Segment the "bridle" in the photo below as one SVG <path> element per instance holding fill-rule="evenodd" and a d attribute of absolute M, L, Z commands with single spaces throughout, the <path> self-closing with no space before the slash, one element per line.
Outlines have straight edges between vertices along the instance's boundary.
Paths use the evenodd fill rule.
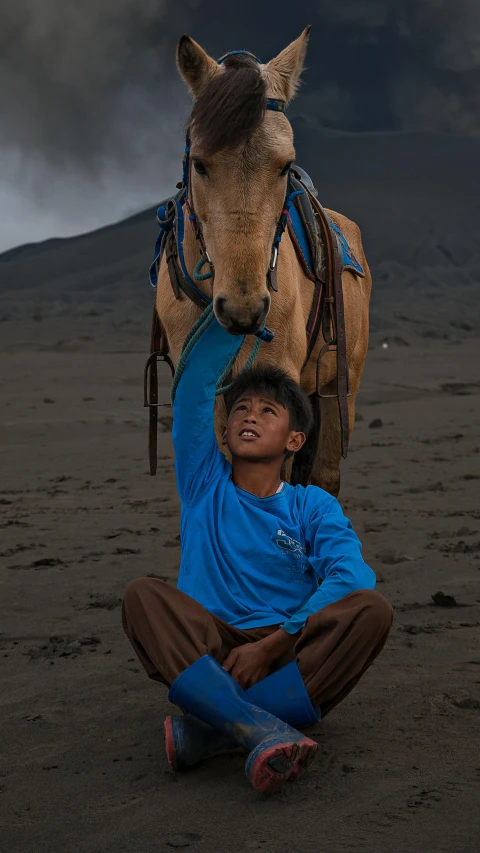
<path fill-rule="evenodd" d="M 177 248 L 181 269 L 190 289 L 190 296 L 197 304 L 209 305 L 213 299 L 197 287 L 198 283 L 214 278 L 215 274 L 214 266 L 206 245 L 200 221 L 195 212 L 191 190 L 191 184 L 190 129 L 186 135 L 183 163 L 182 181 L 177 185 L 178 193 L 173 201 L 174 210 L 161 206 L 157 212 L 157 220 L 160 226 L 168 230 L 169 221 L 175 216 L 177 224 Z M 278 287 L 276 270 L 280 243 L 287 225 L 290 208 L 295 198 L 304 193 L 303 189 L 293 188 L 291 184 L 291 173 L 288 169 L 285 200 L 276 227 L 271 249 L 270 260 L 266 275 L 267 284 L 273 292 L 278 292 Z M 196 265 L 191 276 L 187 270 L 183 253 L 184 219 L 183 207 L 187 212 L 189 221 L 200 249 L 200 259 Z M 158 264 L 163 248 L 160 238 L 160 234 L 155 249 L 154 257 L 150 270 L 151 285 L 156 286 L 158 275 Z M 282 113 L 286 112 L 286 101 L 275 98 L 266 98 L 264 109 Z M 254 59 L 259 65 L 262 61 L 250 51 L 238 50 L 227 53 L 216 61 L 220 66 L 227 58 L 237 55 L 243 55 Z M 264 326 L 255 335 L 265 342 L 270 342 L 274 336 L 274 332 Z M 208 265 L 210 270 L 202 274 L 202 269 Z M 195 293 L 200 301 L 194 298 Z"/>

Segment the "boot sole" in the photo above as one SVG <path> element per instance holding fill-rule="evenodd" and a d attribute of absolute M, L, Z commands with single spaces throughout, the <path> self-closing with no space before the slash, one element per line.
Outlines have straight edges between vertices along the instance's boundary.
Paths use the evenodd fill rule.
<path fill-rule="evenodd" d="M 254 788 L 260 793 L 270 795 L 277 793 L 286 781 L 294 781 L 302 777 L 306 769 L 315 756 L 319 744 L 306 737 L 298 742 L 287 741 L 265 749 L 256 757 L 251 765 L 247 761 L 247 777 Z"/>
<path fill-rule="evenodd" d="M 173 730 L 172 717 L 168 716 L 164 722 L 164 727 L 165 749 L 167 760 L 169 765 L 174 771 L 179 772 L 180 768 L 178 767 L 176 750 L 174 734 Z"/>

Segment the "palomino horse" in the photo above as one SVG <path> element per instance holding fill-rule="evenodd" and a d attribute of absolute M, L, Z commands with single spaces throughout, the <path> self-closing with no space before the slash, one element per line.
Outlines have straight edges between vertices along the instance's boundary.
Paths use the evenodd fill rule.
<path fill-rule="evenodd" d="M 240 51 L 217 63 L 190 37 L 182 36 L 177 49 L 177 65 L 193 96 L 194 104 L 189 127 L 189 167 L 187 212 L 194 211 L 192 227 L 186 221 L 183 245 L 185 267 L 191 277 L 202 256 L 211 260 L 215 276 L 202 282 L 202 291 L 212 299 L 216 318 L 230 333 L 254 335 L 268 317 L 268 326 L 276 335 L 271 343 L 261 343 L 258 359 L 283 367 L 311 395 L 315 392 L 317 356 L 325 342 L 322 329 L 307 360 L 306 324 L 312 301 L 312 282 L 300 264 L 290 233 L 286 230 L 279 248 L 273 292 L 269 292 L 272 246 L 284 204 L 289 170 L 295 159 L 292 128 L 282 109 L 293 98 L 302 72 L 310 28 L 266 65 Z M 342 274 L 348 378 L 348 433 L 353 432 L 355 404 L 368 345 L 368 311 L 371 281 L 358 226 L 341 214 L 327 210 L 328 217 L 340 229 L 365 273 L 363 279 L 347 269 Z M 337 496 L 340 484 L 341 432 L 336 393 L 336 353 L 328 351 L 321 362 L 319 385 L 322 392 L 319 443 L 309 481 Z M 177 366 L 185 338 L 201 312 L 196 304 L 173 290 L 165 252 L 159 264 L 156 307 L 167 335 L 172 361 Z M 252 349 L 254 337 L 247 337 L 233 373 L 242 367 Z M 217 407 L 218 436 L 225 416 L 223 404 Z"/>

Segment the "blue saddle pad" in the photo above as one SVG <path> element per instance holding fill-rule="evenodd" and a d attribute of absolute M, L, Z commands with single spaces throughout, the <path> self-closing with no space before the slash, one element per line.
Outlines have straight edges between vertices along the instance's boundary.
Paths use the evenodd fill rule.
<path fill-rule="evenodd" d="M 315 275 L 312 251 L 306 230 L 299 212 L 293 203 L 290 209 L 290 221 L 297 241 L 310 271 Z M 343 261 L 343 269 L 351 270 L 361 277 L 365 277 L 365 273 L 361 265 L 357 260 L 346 239 L 339 228 L 330 220 L 331 225 L 336 235 L 342 261 Z"/>

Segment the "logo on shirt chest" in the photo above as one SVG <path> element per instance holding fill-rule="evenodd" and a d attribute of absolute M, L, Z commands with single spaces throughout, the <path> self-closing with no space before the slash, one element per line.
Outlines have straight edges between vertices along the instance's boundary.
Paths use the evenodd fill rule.
<path fill-rule="evenodd" d="M 282 538 L 276 538 L 276 543 L 282 550 L 286 550 L 292 552 L 296 552 L 305 555 L 307 550 L 301 545 L 301 543 L 289 536 L 283 531 L 280 528 L 277 532 L 277 536 Z"/>
<path fill-rule="evenodd" d="M 292 573 L 294 582 L 300 583 L 304 583 L 305 579 L 305 573 L 308 568 L 308 560 L 306 554 L 306 548 L 298 541 L 284 532 L 282 529 L 277 530 L 275 542 L 288 560 L 288 570 Z"/>

